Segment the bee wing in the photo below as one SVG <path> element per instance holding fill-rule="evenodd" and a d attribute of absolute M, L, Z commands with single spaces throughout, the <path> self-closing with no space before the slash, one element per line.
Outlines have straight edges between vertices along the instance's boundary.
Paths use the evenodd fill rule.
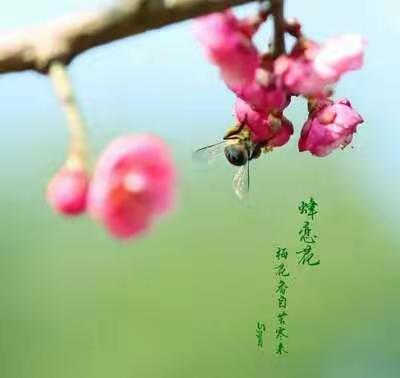
<path fill-rule="evenodd" d="M 193 161 L 203 163 L 209 162 L 213 160 L 224 153 L 224 149 L 226 145 L 227 141 L 222 141 L 199 149 L 193 152 Z"/>
<path fill-rule="evenodd" d="M 233 188 L 235 192 L 236 195 L 242 200 L 248 194 L 250 187 L 250 165 L 248 160 L 245 165 L 241 166 L 235 175 L 233 179 Z"/>

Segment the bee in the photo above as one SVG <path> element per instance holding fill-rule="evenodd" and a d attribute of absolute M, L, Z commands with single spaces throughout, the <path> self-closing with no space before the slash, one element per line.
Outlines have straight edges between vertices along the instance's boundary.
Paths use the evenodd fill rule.
<path fill-rule="evenodd" d="M 223 153 L 230 164 L 239 168 L 233 178 L 233 188 L 236 195 L 242 200 L 250 190 L 250 161 L 258 158 L 263 151 L 265 143 L 256 143 L 252 142 L 249 129 L 245 125 L 245 121 L 229 129 L 224 136 L 222 141 L 196 150 L 193 154 L 194 161 L 207 162 L 214 159 Z"/>

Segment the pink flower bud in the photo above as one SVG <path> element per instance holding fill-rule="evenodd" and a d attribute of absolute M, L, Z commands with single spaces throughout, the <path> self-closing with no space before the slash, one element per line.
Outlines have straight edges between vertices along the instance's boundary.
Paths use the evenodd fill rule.
<path fill-rule="evenodd" d="M 346 98 L 335 102 L 328 100 L 317 106 L 315 110 L 310 113 L 309 118 L 303 127 L 299 143 L 299 151 L 307 151 L 316 156 L 322 157 L 327 155 L 339 147 L 343 148 L 351 142 L 353 135 L 357 130 L 357 126 L 363 122 L 362 118 L 352 107 L 350 103 Z"/>
<path fill-rule="evenodd" d="M 48 186 L 47 191 L 47 199 L 52 208 L 58 212 L 65 215 L 78 215 L 84 212 L 86 208 L 87 192 L 88 192 L 89 180 L 86 174 L 83 170 L 77 168 L 75 169 L 64 167 L 53 177 Z"/>
<path fill-rule="evenodd" d="M 168 148 L 160 138 L 151 135 L 140 134 L 121 137 L 113 141 L 105 150 L 99 158 L 94 174 L 89 194 L 89 210 L 92 216 L 100 220 L 114 236 L 121 238 L 127 238 L 139 235 L 149 228 L 154 218 L 169 211 L 173 207 L 176 178 L 175 169 Z"/>
<path fill-rule="evenodd" d="M 294 132 L 293 124 L 285 117 L 282 115 L 277 119 L 281 122 L 280 123 L 279 127 L 274 130 L 274 136 L 270 139 L 269 140 L 267 144 L 268 147 L 279 147 L 285 145 L 289 140 L 291 136 Z M 270 121 L 270 124 L 273 125 L 273 122 Z"/>
<path fill-rule="evenodd" d="M 235 106 L 236 117 L 239 122 L 244 123 L 249 129 L 251 133 L 251 138 L 254 143 L 262 143 L 266 146 L 271 147 L 278 147 L 287 143 L 293 133 L 293 126 L 290 121 L 286 119 L 283 115 L 276 116 L 259 112 L 251 108 L 247 103 L 240 99 L 237 99 Z"/>
<path fill-rule="evenodd" d="M 204 47 L 210 60 L 219 67 L 223 79 L 229 86 L 234 85 L 239 85 L 249 82 L 254 78 L 254 74 L 259 64 L 259 57 L 258 52 L 251 40 L 249 34 L 251 34 L 229 9 L 225 12 L 215 13 L 197 18 L 194 22 L 194 33 Z"/>

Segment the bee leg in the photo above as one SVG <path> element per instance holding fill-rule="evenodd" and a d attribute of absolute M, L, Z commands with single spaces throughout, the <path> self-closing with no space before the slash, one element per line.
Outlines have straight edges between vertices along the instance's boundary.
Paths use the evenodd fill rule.
<path fill-rule="evenodd" d="M 263 146 L 262 149 L 262 153 L 268 153 L 273 151 L 273 147 L 267 144 Z"/>
<path fill-rule="evenodd" d="M 259 158 L 262 152 L 262 146 L 258 144 L 258 146 L 257 144 L 252 152 L 252 156 L 251 154 L 250 160 Z"/>

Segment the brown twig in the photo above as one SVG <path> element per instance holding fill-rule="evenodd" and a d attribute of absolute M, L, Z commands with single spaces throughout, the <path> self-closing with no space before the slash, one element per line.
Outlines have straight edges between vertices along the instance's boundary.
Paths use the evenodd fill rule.
<path fill-rule="evenodd" d="M 250 2 L 253 0 L 119 0 L 113 5 L 107 8 L 70 16 L 43 26 L 10 34 L 0 38 L 0 73 L 13 72 L 27 70 L 35 70 L 46 74 L 52 62 L 70 63 L 77 55 L 91 48 L 120 39 L 208 13 L 222 10 L 226 8 Z"/>
<path fill-rule="evenodd" d="M 273 18 L 274 28 L 273 56 L 276 57 L 286 52 L 285 39 L 286 23 L 284 15 L 284 0 L 271 0 L 271 13 Z"/>

